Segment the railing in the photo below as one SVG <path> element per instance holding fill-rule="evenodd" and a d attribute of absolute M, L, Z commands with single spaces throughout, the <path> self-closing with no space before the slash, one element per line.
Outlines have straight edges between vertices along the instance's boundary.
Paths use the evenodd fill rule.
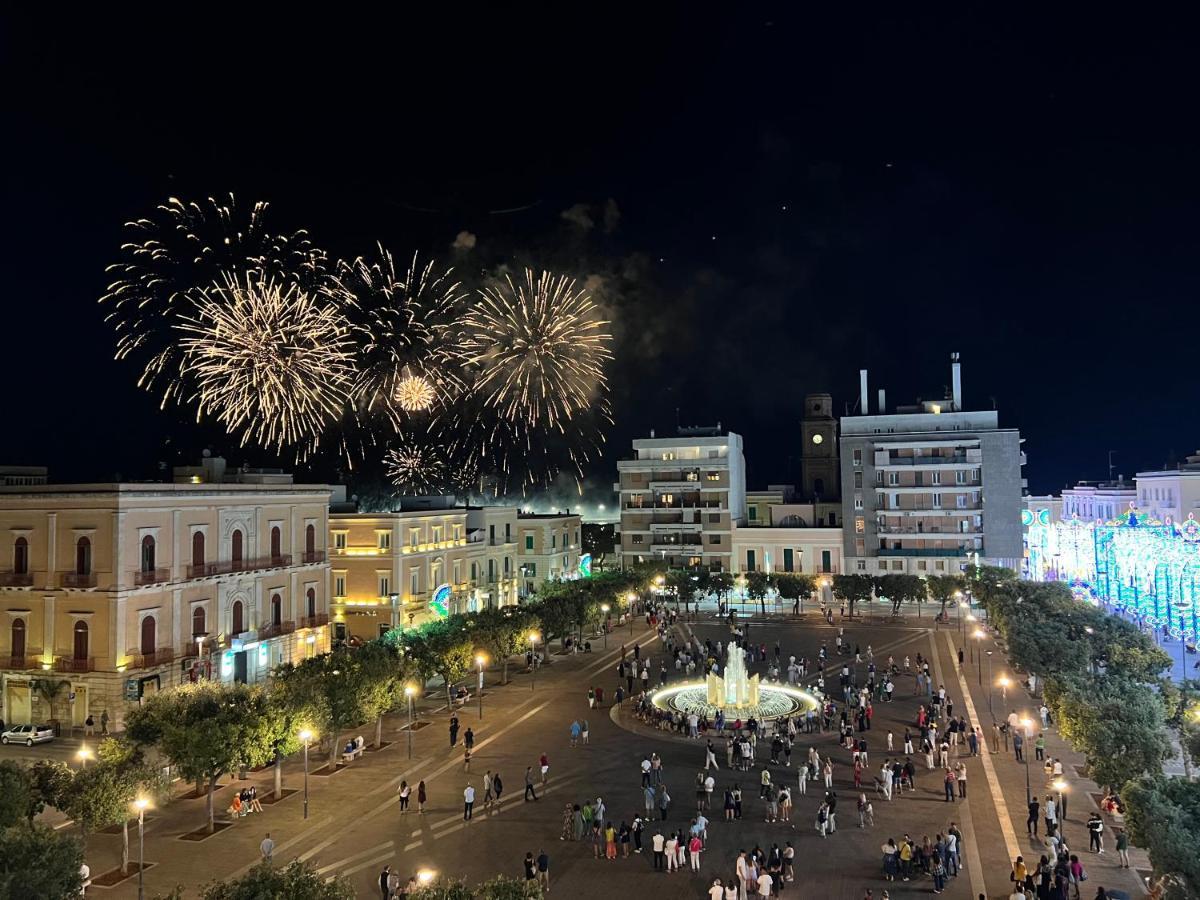
<path fill-rule="evenodd" d="M 136 661 L 134 667 L 137 668 L 150 668 L 163 665 L 174 661 L 175 657 L 175 651 L 171 648 L 159 649 L 151 653 L 138 654 L 134 655 Z"/>
<path fill-rule="evenodd" d="M 300 618 L 300 628 L 314 628 L 326 626 L 329 622 L 329 614 L 318 614 L 313 616 Z"/>
<path fill-rule="evenodd" d="M 936 456 L 902 457 L 889 458 L 886 462 L 878 465 L 887 466 L 916 466 L 952 464 L 961 465 L 971 463 L 967 456 L 962 454 L 950 456 Z"/>
<path fill-rule="evenodd" d="M 312 551 L 305 551 L 303 554 L 303 562 L 307 564 L 310 563 L 321 563 L 326 561 L 326 552 L 322 550 L 314 550 Z"/>
<path fill-rule="evenodd" d="M 148 570 L 137 570 L 133 572 L 133 579 L 135 586 L 141 586 L 166 582 L 170 580 L 170 569 L 166 568 L 156 568 Z"/>
<path fill-rule="evenodd" d="M 214 576 L 219 573 L 219 566 L 215 563 L 199 563 L 201 564 L 189 565 L 186 568 L 187 578 L 191 579 Z"/>
<path fill-rule="evenodd" d="M 12 655 L 0 657 L 0 669 L 18 670 L 33 669 L 40 668 L 42 654 L 40 650 L 28 650 L 22 655 Z"/>
<path fill-rule="evenodd" d="M 55 657 L 54 666 L 55 671 L 62 672 L 89 672 L 94 671 L 95 665 L 95 658 L 80 659 L 71 657 L 61 657 Z"/>
<path fill-rule="evenodd" d="M 258 637 L 263 640 L 287 634 L 293 633 L 296 629 L 294 621 L 285 621 L 278 624 L 271 624 L 258 629 Z"/>
<path fill-rule="evenodd" d="M 224 562 L 216 564 L 215 569 L 211 574 L 225 574 L 292 565 L 292 559 L 291 555 L 281 555 Z"/>
<path fill-rule="evenodd" d="M 925 557 L 966 557 L 976 552 L 983 554 L 982 547 L 978 550 L 964 548 L 960 549 L 952 548 L 881 548 L 878 556 Z"/>
<path fill-rule="evenodd" d="M 33 582 L 33 574 L 30 572 L 21 573 L 11 572 L 0 572 L 0 587 L 13 587 L 32 586 Z"/>
<path fill-rule="evenodd" d="M 78 573 L 67 572 L 62 574 L 62 586 L 65 588 L 92 588 L 96 586 L 97 582 L 97 576 L 93 573 L 82 574 Z"/>

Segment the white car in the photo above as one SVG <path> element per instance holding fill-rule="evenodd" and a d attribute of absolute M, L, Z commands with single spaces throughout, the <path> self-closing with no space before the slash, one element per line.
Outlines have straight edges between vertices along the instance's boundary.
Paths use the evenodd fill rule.
<path fill-rule="evenodd" d="M 11 727 L 0 734 L 0 744 L 21 743 L 31 747 L 36 743 L 41 743 L 53 740 L 54 736 L 54 730 L 50 725 L 19 725 Z"/>

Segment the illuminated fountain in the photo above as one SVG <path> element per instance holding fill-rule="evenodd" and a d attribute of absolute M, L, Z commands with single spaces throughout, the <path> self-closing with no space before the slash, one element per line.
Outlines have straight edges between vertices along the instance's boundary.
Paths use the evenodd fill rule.
<path fill-rule="evenodd" d="M 754 718 L 761 721 L 797 715 L 819 707 L 819 701 L 811 694 L 788 684 L 761 683 L 758 675 L 750 676 L 746 670 L 744 650 L 731 641 L 727 650 L 726 664 L 722 676 L 710 671 L 704 681 L 689 681 L 662 688 L 652 693 L 651 700 L 660 709 L 687 714 L 693 713 L 713 719 L 720 710 L 727 720 Z"/>

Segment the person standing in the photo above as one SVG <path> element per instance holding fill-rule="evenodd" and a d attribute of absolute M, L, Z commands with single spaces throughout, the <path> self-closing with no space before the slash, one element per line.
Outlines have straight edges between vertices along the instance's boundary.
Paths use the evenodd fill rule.
<path fill-rule="evenodd" d="M 1125 829 L 1121 828 L 1117 830 L 1116 841 L 1116 848 L 1118 852 L 1121 867 L 1126 868 L 1130 868 L 1130 864 L 1128 850 L 1129 840 Z"/>
<path fill-rule="evenodd" d="M 536 864 L 531 850 L 526 855 L 523 862 L 524 870 L 524 875 L 526 882 L 532 881 L 537 878 L 536 868 Z"/>
<path fill-rule="evenodd" d="M 402 780 L 401 784 L 398 790 L 400 814 L 407 814 L 411 793 L 411 787 L 406 780 Z"/>
<path fill-rule="evenodd" d="M 1090 849 L 1099 854 L 1104 854 L 1103 841 L 1103 831 L 1104 827 L 1103 822 L 1097 812 L 1093 811 L 1086 823 L 1089 834 Z"/>
<path fill-rule="evenodd" d="M 271 864 L 273 859 L 273 853 L 276 845 L 268 831 L 264 839 L 260 844 L 260 853 L 262 858 L 267 864 Z"/>
<path fill-rule="evenodd" d="M 391 896 L 391 890 L 389 885 L 389 881 L 391 874 L 391 869 L 390 865 L 385 865 L 379 876 L 378 884 L 381 894 L 381 900 L 388 900 Z"/>
<path fill-rule="evenodd" d="M 418 785 L 417 791 L 418 811 L 419 815 L 424 813 L 424 806 L 427 800 L 427 795 L 425 782 L 421 780 Z"/>
<path fill-rule="evenodd" d="M 475 800 L 475 789 L 470 781 L 464 790 L 464 810 L 463 817 L 464 821 L 469 822 L 473 817 L 473 808 Z"/>
<path fill-rule="evenodd" d="M 667 839 L 665 844 L 666 866 L 666 870 L 668 874 L 677 869 L 677 857 L 678 839 L 673 831 Z"/>
<path fill-rule="evenodd" d="M 1034 837 L 1038 836 L 1040 804 L 1037 797 L 1033 796 L 1028 804 L 1027 830 L 1028 834 Z"/>
<path fill-rule="evenodd" d="M 101 735 L 108 735 L 108 729 L 109 715 L 107 709 L 103 709 L 101 716 Z"/>
<path fill-rule="evenodd" d="M 538 799 L 534 787 L 534 783 L 532 771 L 532 766 L 526 768 L 525 779 L 525 787 L 524 800 L 527 802 L 531 800 L 537 801 Z"/>
<path fill-rule="evenodd" d="M 492 773 L 489 768 L 485 773 L 483 783 L 484 796 L 483 801 L 485 805 L 485 810 L 489 808 L 494 801 Z"/>
<path fill-rule="evenodd" d="M 666 841 L 660 830 L 657 830 L 652 837 L 653 865 L 654 869 L 660 871 L 664 869 L 664 861 Z"/>
<path fill-rule="evenodd" d="M 459 727 L 460 727 L 457 715 L 452 715 L 449 724 L 449 730 L 450 748 L 456 746 L 457 742 Z"/>
<path fill-rule="evenodd" d="M 499 771 L 493 776 L 492 785 L 496 804 L 500 803 L 503 787 L 502 780 Z"/>
<path fill-rule="evenodd" d="M 472 729 L 468 726 L 464 734 L 464 745 L 467 750 L 473 750 L 474 746 L 474 734 Z"/>
<path fill-rule="evenodd" d="M 545 786 L 548 779 L 548 772 L 550 767 L 547 754 L 543 752 L 540 757 L 539 762 L 542 786 Z"/>
<path fill-rule="evenodd" d="M 537 878 L 544 892 L 548 893 L 550 889 L 549 880 L 549 859 L 545 850 L 541 849 L 536 860 L 537 868 Z"/>

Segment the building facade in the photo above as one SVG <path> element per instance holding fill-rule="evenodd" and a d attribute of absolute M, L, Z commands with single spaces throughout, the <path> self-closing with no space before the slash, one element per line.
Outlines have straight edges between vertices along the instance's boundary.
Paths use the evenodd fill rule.
<path fill-rule="evenodd" d="M 549 514 L 521 514 L 518 519 L 518 553 L 519 595 L 523 598 L 530 596 L 544 580 L 566 580 L 578 577 L 582 540 L 582 523 L 579 515 L 567 513 Z"/>
<path fill-rule="evenodd" d="M 634 458 L 617 461 L 619 481 L 615 486 L 620 498 L 619 562 L 622 567 L 642 561 L 659 560 L 672 567 L 699 567 L 728 571 L 732 568 L 732 527 L 745 509 L 745 469 L 741 435 L 723 431 L 719 428 L 680 429 L 677 437 L 638 439 L 633 442 Z"/>
<path fill-rule="evenodd" d="M 814 525 L 837 526 L 841 524 L 842 510 L 839 447 L 839 424 L 833 413 L 833 400 L 831 395 L 824 393 L 808 394 L 804 399 L 804 415 L 801 422 L 801 481 L 800 498 L 814 505 L 815 514 Z"/>
<path fill-rule="evenodd" d="M 55 717 L 72 726 L 107 712 L 112 730 L 120 729 L 126 709 L 147 693 L 202 677 L 251 683 L 263 680 L 274 666 L 323 652 L 329 648 L 326 542 L 330 488 L 319 485 L 265 484 L 119 484 L 40 485 L 0 488 L 0 538 L 8 542 L 7 559 L 0 558 L 0 650 L 2 715 L 11 724 Z M 30 684 L 36 677 L 68 682 L 67 699 L 49 710 Z"/>
<path fill-rule="evenodd" d="M 1118 517 L 1127 511 L 1137 498 L 1136 486 L 1121 479 L 1115 482 L 1103 482 L 1097 483 L 1081 482 L 1074 487 L 1062 490 L 1060 514 L 1054 517 L 1068 520 L 1075 518 L 1090 521 L 1098 520 L 1108 521 Z"/>
<path fill-rule="evenodd" d="M 1137 504 L 1140 510 L 1161 521 L 1184 522 L 1190 513 L 1200 519 L 1200 451 L 1190 456 L 1176 468 L 1136 473 Z"/>
<path fill-rule="evenodd" d="M 738 573 L 757 571 L 776 573 L 837 574 L 842 572 L 843 540 L 842 529 L 837 527 L 788 527 L 772 526 L 751 528 L 735 525 L 732 537 L 733 550 L 731 571 Z"/>

